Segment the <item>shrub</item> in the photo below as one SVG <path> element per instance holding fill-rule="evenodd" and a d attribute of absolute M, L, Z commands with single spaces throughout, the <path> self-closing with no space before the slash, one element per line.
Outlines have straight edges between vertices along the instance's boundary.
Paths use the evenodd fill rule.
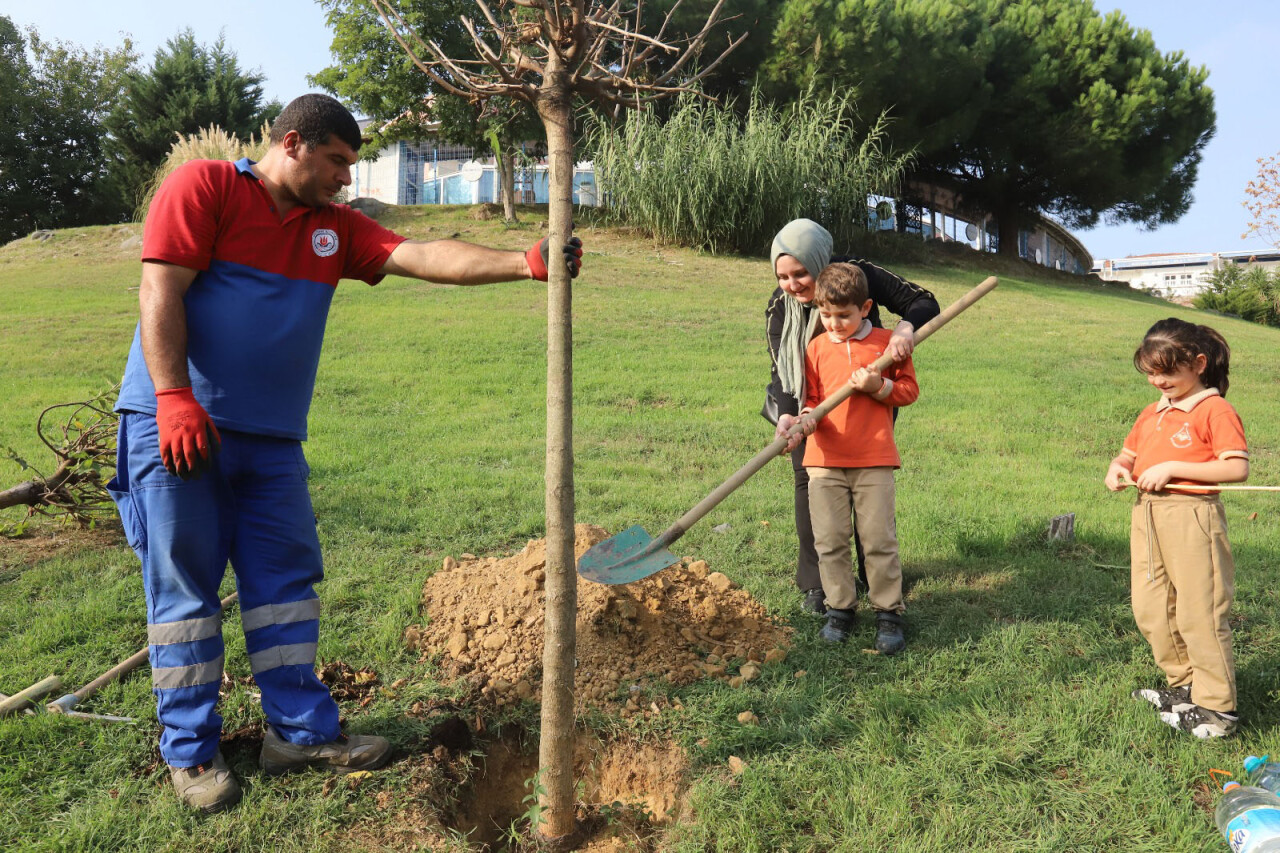
<path fill-rule="evenodd" d="M 180 166 L 192 160 L 207 159 L 235 161 L 247 156 L 256 161 L 264 155 L 269 145 L 270 125 L 264 122 L 258 137 L 243 141 L 232 134 L 214 125 L 190 135 L 176 133 L 177 139 L 165 159 L 146 186 L 135 212 L 135 220 L 141 223 L 144 219 L 152 198 L 164 179 Z"/>
<path fill-rule="evenodd" d="M 666 241 L 710 249 L 755 254 L 766 252 L 775 233 L 788 221 L 805 216 L 821 223 L 832 233 L 837 246 L 846 246 L 865 234 L 869 194 L 892 194 L 910 157 L 883 151 L 885 116 L 859 134 L 855 104 L 848 95 L 817 96 L 811 90 L 788 107 L 774 107 L 753 90 L 745 113 L 691 94 L 680 97 L 665 123 L 652 111 L 633 111 L 619 124 L 598 117 L 586 133 L 604 199 L 614 217 Z"/>
<path fill-rule="evenodd" d="M 1280 327 L 1280 271 L 1270 272 L 1261 267 L 1229 264 L 1211 273 L 1208 279 L 1209 289 L 1195 298 L 1193 302 L 1195 307 L 1232 315 L 1264 325 Z"/>

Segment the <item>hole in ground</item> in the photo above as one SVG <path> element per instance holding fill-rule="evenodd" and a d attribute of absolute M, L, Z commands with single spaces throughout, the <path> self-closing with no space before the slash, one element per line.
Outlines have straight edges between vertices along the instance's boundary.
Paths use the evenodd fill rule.
<path fill-rule="evenodd" d="M 677 818 L 686 780 L 687 760 L 683 750 L 674 743 L 621 738 L 606 742 L 593 735 L 579 733 L 575 751 L 575 775 L 581 838 L 573 845 L 576 850 L 603 851 L 616 849 L 649 850 L 656 829 Z M 537 745 L 508 735 L 491 742 L 478 760 L 470 791 L 461 794 L 456 814 L 445 826 L 468 836 L 471 842 L 491 850 L 505 850 L 513 824 L 518 832 L 529 830 L 523 817 L 531 804 L 524 801 L 538 767 Z"/>

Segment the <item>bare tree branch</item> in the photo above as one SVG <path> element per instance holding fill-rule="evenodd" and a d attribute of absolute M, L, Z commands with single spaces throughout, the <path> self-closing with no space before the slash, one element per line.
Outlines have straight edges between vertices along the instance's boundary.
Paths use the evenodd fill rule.
<path fill-rule="evenodd" d="M 685 64 L 700 53 L 710 31 L 719 21 L 720 11 L 724 4 L 725 0 L 717 0 L 716 4 L 708 15 L 701 30 L 691 39 L 684 52 L 669 69 L 658 77 L 654 82 L 660 85 L 665 83 L 676 75 Z M 731 44 L 729 51 L 737 45 Z"/>
<path fill-rule="evenodd" d="M 402 17 L 386 0 L 370 0 L 387 30 L 409 57 L 415 66 L 424 73 L 435 83 L 448 92 L 463 97 L 470 97 L 470 93 L 454 85 L 437 74 L 430 64 L 426 63 L 401 35 L 398 27 L 392 23 L 390 16 L 394 15 L 399 24 L 408 29 Z M 426 44 L 415 33 L 414 38 L 422 45 L 430 50 L 431 46 Z M 443 54 L 436 45 L 434 52 L 438 56 Z"/>
<path fill-rule="evenodd" d="M 616 32 L 624 36 L 626 41 L 631 43 L 642 42 L 649 43 L 669 53 L 677 53 L 679 48 L 660 42 L 655 39 L 636 32 L 610 25 L 602 21 L 594 21 L 593 25 L 597 28 L 608 31 Z M 599 39 L 598 42 L 604 43 L 605 39 Z"/>

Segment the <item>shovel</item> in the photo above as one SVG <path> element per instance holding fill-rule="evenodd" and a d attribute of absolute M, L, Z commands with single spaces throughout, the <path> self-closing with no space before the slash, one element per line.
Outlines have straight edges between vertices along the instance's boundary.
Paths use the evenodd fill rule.
<path fill-rule="evenodd" d="M 640 525 L 633 526 L 593 546 L 577 562 L 578 573 L 585 579 L 607 585 L 624 584 L 643 579 L 676 563 L 679 559 L 666 549 L 725 498 L 785 449 L 789 438 L 784 436 L 776 439 L 654 540 Z M 914 341 L 919 344 L 996 287 L 997 279 L 992 275 L 915 332 Z M 811 412 L 814 421 L 820 420 L 855 392 L 852 383 L 846 383 Z M 882 371 L 893 363 L 891 356 L 885 354 L 875 361 L 875 365 Z M 789 432 L 793 436 L 803 429 L 798 423 Z"/>
<path fill-rule="evenodd" d="M 69 716 L 111 721 L 134 722 L 129 718 L 106 715 L 89 714 L 73 710 L 75 706 L 97 692 L 103 687 L 137 668 L 147 661 L 149 656 L 149 646 L 144 646 L 137 652 L 102 675 L 75 691 L 47 704 L 47 712 Z M 238 593 L 233 592 L 220 602 L 221 611 L 225 612 L 238 599 Z"/>

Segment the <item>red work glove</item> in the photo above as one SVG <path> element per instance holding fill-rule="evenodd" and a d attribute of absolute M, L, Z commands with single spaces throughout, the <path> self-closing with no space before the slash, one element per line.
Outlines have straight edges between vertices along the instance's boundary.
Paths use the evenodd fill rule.
<path fill-rule="evenodd" d="M 220 435 L 208 414 L 194 398 L 191 387 L 181 387 L 156 392 L 160 453 L 165 469 L 185 480 L 199 477 L 211 464 L 213 456 L 220 448 Z"/>
<path fill-rule="evenodd" d="M 526 259 L 533 279 L 540 281 L 548 281 L 549 253 L 548 240 L 544 239 L 539 242 L 526 253 Z M 581 267 L 582 248 L 582 241 L 577 237 L 571 237 L 568 243 L 562 247 L 563 256 L 571 278 L 576 278 Z"/>

